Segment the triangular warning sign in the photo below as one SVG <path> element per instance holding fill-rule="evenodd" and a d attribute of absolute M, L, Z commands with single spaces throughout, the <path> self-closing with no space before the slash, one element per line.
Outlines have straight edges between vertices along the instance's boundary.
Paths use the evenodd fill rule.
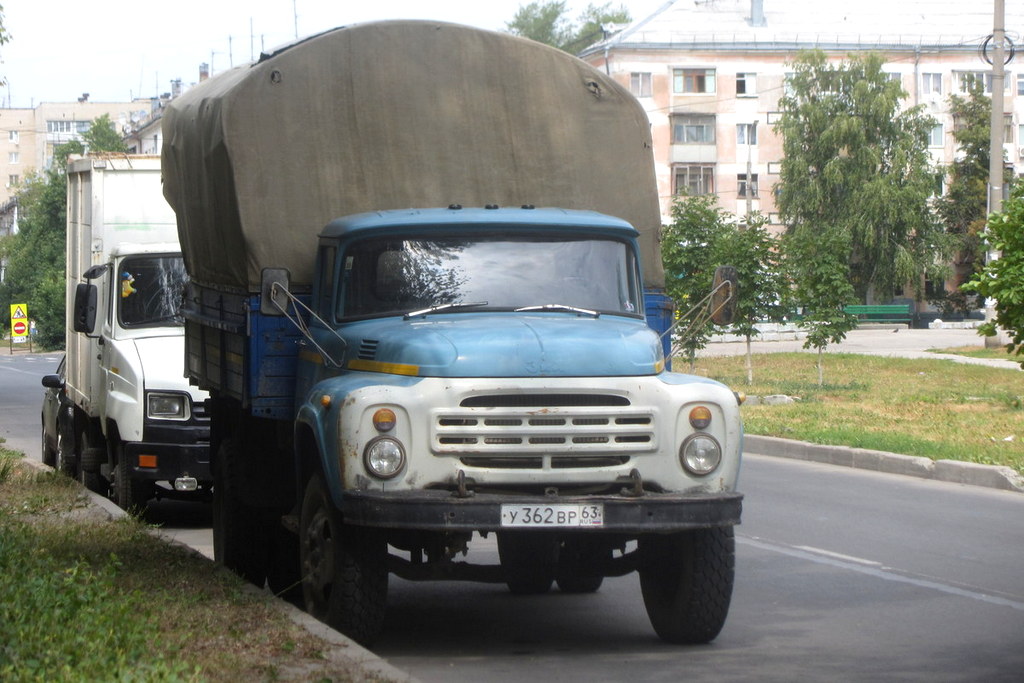
<path fill-rule="evenodd" d="M 24 305 L 12 305 L 11 320 L 23 319 L 27 318 L 27 314 Z"/>

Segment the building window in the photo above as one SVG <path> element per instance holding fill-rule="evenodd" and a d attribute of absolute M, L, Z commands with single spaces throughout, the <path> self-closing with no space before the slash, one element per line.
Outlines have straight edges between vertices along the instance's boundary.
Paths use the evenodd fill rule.
<path fill-rule="evenodd" d="M 688 195 L 695 196 L 714 193 L 714 166 L 701 164 L 677 164 L 673 170 L 674 183 L 673 193 L 677 195 Z"/>
<path fill-rule="evenodd" d="M 1004 114 L 1004 122 L 1003 143 L 1012 142 L 1013 136 L 1013 119 L 1012 114 Z"/>
<path fill-rule="evenodd" d="M 756 96 L 757 92 L 756 87 L 756 73 L 736 73 L 736 90 L 737 96 L 744 97 L 749 97 Z"/>
<path fill-rule="evenodd" d="M 923 95 L 942 95 L 942 73 L 923 73 L 922 76 L 921 91 Z"/>
<path fill-rule="evenodd" d="M 11 174 L 13 175 L 9 175 L 8 187 L 15 187 L 19 185 L 20 181 L 20 176 L 16 174 Z"/>
<path fill-rule="evenodd" d="M 47 120 L 47 133 L 83 133 L 88 131 L 91 125 L 91 121 L 87 120 Z"/>
<path fill-rule="evenodd" d="M 955 72 L 958 89 L 960 93 L 967 94 L 971 84 L 977 81 L 982 81 L 984 84 L 984 94 L 992 95 L 992 89 L 993 75 L 989 72 L 968 72 Z M 1008 91 L 1011 79 L 1009 74 L 1004 74 L 1004 91 Z"/>
<path fill-rule="evenodd" d="M 711 115 L 672 115 L 672 144 L 715 144 L 715 117 Z"/>
<path fill-rule="evenodd" d="M 929 135 L 929 147 L 944 147 L 944 125 L 940 123 L 931 128 Z"/>
<path fill-rule="evenodd" d="M 757 145 L 757 127 L 756 123 L 744 123 L 736 125 L 737 137 L 737 145 Z"/>
<path fill-rule="evenodd" d="M 768 162 L 767 166 L 767 170 L 769 174 L 774 174 L 776 175 L 781 174 L 781 161 L 774 161 L 772 162 Z"/>
<path fill-rule="evenodd" d="M 1024 148 L 1024 124 L 1018 124 L 1018 137 L 1017 139 L 1018 145 Z"/>
<path fill-rule="evenodd" d="M 758 198 L 758 174 L 751 174 L 749 183 L 748 177 L 746 173 L 737 175 L 737 196 L 740 198 Z"/>
<path fill-rule="evenodd" d="M 1022 73 L 1017 75 L 1017 96 L 1024 96 L 1024 73 Z"/>
<path fill-rule="evenodd" d="M 634 72 L 630 74 L 630 92 L 636 97 L 652 97 L 652 89 L 651 82 L 652 74 L 644 72 Z"/>
<path fill-rule="evenodd" d="M 700 69 L 678 68 L 673 70 L 673 93 L 693 93 L 710 94 L 716 92 L 716 78 L 714 69 Z"/>
<path fill-rule="evenodd" d="M 19 152 L 9 152 L 9 164 L 18 164 L 20 160 Z"/>
<path fill-rule="evenodd" d="M 10 130 L 9 133 L 9 142 L 11 143 L 18 144 L 20 141 L 20 132 L 16 130 Z"/>

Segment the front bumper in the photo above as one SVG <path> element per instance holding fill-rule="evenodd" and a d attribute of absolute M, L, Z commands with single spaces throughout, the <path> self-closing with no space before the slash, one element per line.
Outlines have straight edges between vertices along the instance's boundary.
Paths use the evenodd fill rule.
<path fill-rule="evenodd" d="M 124 454 L 128 459 L 132 479 L 156 481 L 173 481 L 178 478 L 189 477 L 196 479 L 200 484 L 211 483 L 213 478 L 210 467 L 210 450 L 207 444 L 181 444 L 138 442 L 127 442 Z M 156 456 L 156 467 L 140 467 L 140 456 Z M 143 464 L 151 461 L 143 458 Z"/>
<path fill-rule="evenodd" d="M 736 525 L 740 523 L 743 495 L 736 492 L 679 494 L 645 493 L 639 496 L 582 496 L 504 495 L 481 493 L 466 497 L 458 497 L 448 491 L 425 491 L 414 490 L 384 492 L 346 491 L 341 509 L 346 523 L 361 526 L 439 531 L 502 531 L 501 505 L 603 504 L 604 510 L 604 524 L 597 527 L 535 527 L 530 530 L 594 533 L 660 533 Z"/>

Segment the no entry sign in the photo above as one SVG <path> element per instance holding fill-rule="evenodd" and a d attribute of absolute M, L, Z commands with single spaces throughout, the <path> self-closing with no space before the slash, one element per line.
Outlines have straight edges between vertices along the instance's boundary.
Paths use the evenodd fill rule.
<path fill-rule="evenodd" d="M 27 304 L 11 304 L 11 341 L 14 343 L 21 343 L 27 340 L 29 333 L 29 328 L 28 309 Z"/>

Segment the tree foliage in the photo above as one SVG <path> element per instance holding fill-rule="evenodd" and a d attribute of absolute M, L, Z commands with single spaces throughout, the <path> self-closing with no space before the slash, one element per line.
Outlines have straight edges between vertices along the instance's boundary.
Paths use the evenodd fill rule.
<path fill-rule="evenodd" d="M 509 33 L 549 45 L 573 54 L 604 38 L 603 27 L 610 24 L 623 24 L 630 22 L 630 14 L 624 6 L 613 8 L 611 2 L 600 5 L 589 4 L 580 14 L 576 22 L 567 18 L 567 2 L 563 0 L 533 1 L 520 6 L 512 20 L 506 23 L 506 28 Z"/>
<path fill-rule="evenodd" d="M 81 135 L 88 152 L 106 152 L 127 153 L 127 148 L 121 135 L 116 131 L 116 127 L 109 114 L 105 113 L 92 121 L 89 129 Z"/>
<path fill-rule="evenodd" d="M 787 269 L 794 282 L 793 298 L 804 307 L 798 324 L 808 332 L 803 347 L 818 349 L 818 364 L 819 384 L 823 384 L 823 352 L 828 345 L 841 342 L 856 325 L 856 318 L 844 311 L 844 306 L 855 301 L 854 289 L 849 277 L 850 234 L 838 227 L 827 227 L 816 233 L 805 230 L 791 232 L 784 237 L 783 244 Z"/>
<path fill-rule="evenodd" d="M 666 292 L 676 302 L 677 308 L 689 320 L 680 324 L 683 331 L 680 345 L 692 366 L 697 351 L 706 345 L 713 331 L 711 324 L 695 325 L 688 323 L 697 317 L 689 312 L 703 300 L 711 290 L 715 268 L 720 265 L 732 265 L 738 270 L 739 282 L 735 321 L 730 330 L 748 338 L 757 334 L 757 321 L 780 320 L 785 313 L 788 284 L 779 261 L 780 256 L 777 242 L 764 228 L 765 220 L 757 215 L 746 230 L 736 223 L 735 217 L 718 207 L 714 195 L 677 198 L 672 208 L 673 221 L 665 230 L 662 237 L 662 255 L 666 273 Z M 748 379 L 752 375 L 748 361 Z"/>
<path fill-rule="evenodd" d="M 0 45 L 6 44 L 10 39 L 10 35 L 4 24 L 4 17 L 3 6 L 0 4 Z M 0 74 L 0 85 L 6 85 L 6 77 Z"/>
<path fill-rule="evenodd" d="M 7 259 L 5 278 L 0 289 L 0 301 L 6 304 L 28 303 L 30 316 L 36 323 L 36 343 L 45 348 L 62 348 L 65 340 L 65 278 L 67 183 L 67 162 L 69 155 L 85 153 L 85 147 L 81 141 L 72 141 L 55 147 L 52 167 L 44 171 L 33 173 L 26 178 L 17 195 L 19 211 L 18 233 L 4 238 L 0 244 L 0 255 Z M 113 129 L 110 116 L 104 115 L 94 120 L 83 137 L 91 152 L 124 152 L 124 143 Z"/>
<path fill-rule="evenodd" d="M 1004 204 L 1002 212 L 990 216 L 987 227 L 986 240 L 991 248 L 1000 251 L 1000 257 L 989 262 L 964 288 L 995 300 L 996 317 L 982 325 L 979 329 L 986 336 L 996 336 L 1000 327 L 1011 335 L 1008 351 L 1024 357 L 1024 185 L 1018 185 L 1009 201 Z M 1024 369 L 1024 358 L 1020 363 Z"/>
<path fill-rule="evenodd" d="M 785 94 L 780 100 L 781 116 L 774 129 L 784 138 L 778 201 L 779 213 L 791 232 L 842 232 L 849 246 L 848 272 L 858 299 L 888 301 L 892 292 L 909 281 L 918 284 L 923 273 L 937 269 L 946 250 L 942 231 L 928 204 L 935 187 L 935 173 L 927 153 L 928 135 L 935 122 L 918 108 L 900 110 L 906 92 L 882 70 L 883 58 L 875 53 L 852 56 L 844 63 L 832 65 L 822 51 L 802 51 L 792 64 L 794 71 Z"/>

